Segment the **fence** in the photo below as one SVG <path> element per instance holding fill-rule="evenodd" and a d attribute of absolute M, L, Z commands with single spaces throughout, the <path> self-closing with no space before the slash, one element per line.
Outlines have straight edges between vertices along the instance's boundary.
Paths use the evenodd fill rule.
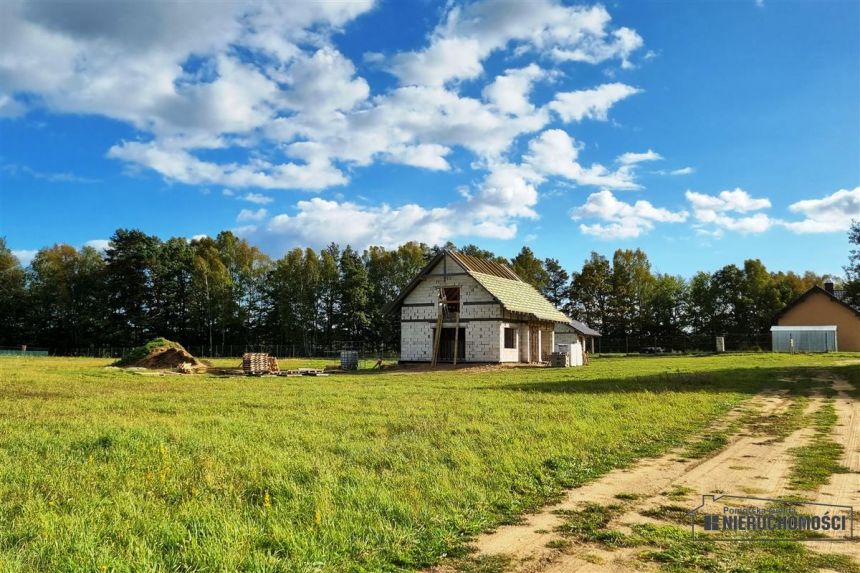
<path fill-rule="evenodd" d="M 716 335 L 699 335 L 687 334 L 666 337 L 612 336 L 599 337 L 595 341 L 595 353 L 636 353 L 653 351 L 658 348 L 665 352 L 678 352 L 682 353 L 699 352 L 716 352 Z M 772 343 L 771 333 L 723 333 L 719 335 L 724 337 L 726 351 L 770 351 Z"/>
<path fill-rule="evenodd" d="M 48 349 L 42 348 L 32 348 L 25 346 L 20 346 L 18 347 L 0 347 L 0 356 L 47 356 L 49 353 Z"/>
<path fill-rule="evenodd" d="M 361 360 L 383 359 L 388 360 L 398 360 L 399 348 L 390 346 L 359 341 L 337 341 L 329 345 L 277 344 L 237 344 L 213 345 L 210 352 L 210 345 L 186 345 L 186 349 L 195 356 L 217 358 L 241 357 L 244 352 L 264 352 L 280 358 L 325 358 L 337 362 L 342 350 L 358 351 Z M 714 352 L 716 348 L 715 336 L 687 334 L 667 337 L 604 336 L 595 339 L 594 347 L 595 353 L 637 353 L 661 349 L 665 352 L 687 353 L 692 352 Z M 754 334 L 746 333 L 724 333 L 726 351 L 770 351 L 772 342 L 770 332 Z M 50 355 L 110 358 L 120 358 L 131 350 L 132 346 L 106 346 L 66 349 L 51 349 Z M 0 354 L 22 355 L 21 347 L 0 347 Z M 26 355 L 47 355 L 49 350 L 42 348 L 27 348 Z"/>
<path fill-rule="evenodd" d="M 213 345 L 210 352 L 210 345 L 185 345 L 186 350 L 195 356 L 207 358 L 239 358 L 246 352 L 263 352 L 279 358 L 324 358 L 338 363 L 341 350 L 351 350 L 359 352 L 359 356 L 362 361 L 383 359 L 384 360 L 397 360 L 400 350 L 389 346 L 350 341 L 339 341 L 329 345 L 324 345 L 281 344 Z M 133 347 L 129 346 L 107 346 L 51 350 L 50 355 L 106 358 L 120 358 L 129 352 Z M 44 356 L 49 353 L 45 349 Z"/>

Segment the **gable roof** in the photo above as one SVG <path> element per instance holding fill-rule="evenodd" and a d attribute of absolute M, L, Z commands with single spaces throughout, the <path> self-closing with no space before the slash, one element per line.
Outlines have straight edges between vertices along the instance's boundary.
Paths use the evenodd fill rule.
<path fill-rule="evenodd" d="M 601 333 L 592 328 L 583 322 L 572 319 L 568 319 L 568 325 L 576 331 L 583 335 L 587 336 L 591 336 L 600 337 Z"/>
<path fill-rule="evenodd" d="M 826 295 L 830 300 L 851 311 L 858 317 L 860 317 L 860 311 L 847 303 L 841 297 L 836 295 L 817 285 L 814 285 L 805 292 L 788 304 L 773 317 L 773 322 L 777 322 L 781 318 L 790 310 L 794 307 L 804 302 L 811 294 L 820 293 Z"/>
<path fill-rule="evenodd" d="M 529 314 L 540 320 L 568 323 L 569 319 L 559 311 L 542 295 L 534 287 L 523 281 L 506 265 L 469 256 L 450 249 L 444 249 L 438 253 L 386 308 L 385 312 L 392 312 L 397 309 L 406 297 L 428 274 L 431 269 L 446 255 L 451 256 L 463 269 L 498 301 L 507 311 Z"/>

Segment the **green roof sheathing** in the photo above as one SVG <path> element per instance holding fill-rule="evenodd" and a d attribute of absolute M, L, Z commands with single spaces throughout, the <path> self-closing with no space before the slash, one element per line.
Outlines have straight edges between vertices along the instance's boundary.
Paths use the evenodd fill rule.
<path fill-rule="evenodd" d="M 557 322 L 568 323 L 570 319 L 556 308 L 532 286 L 522 281 L 503 278 L 487 274 L 475 272 L 468 273 L 499 301 L 506 310 L 534 315 L 537 319 Z"/>

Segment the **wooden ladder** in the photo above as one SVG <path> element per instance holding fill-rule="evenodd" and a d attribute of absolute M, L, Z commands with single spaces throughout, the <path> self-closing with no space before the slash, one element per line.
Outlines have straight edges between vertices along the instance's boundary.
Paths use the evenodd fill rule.
<path fill-rule="evenodd" d="M 437 317 L 436 328 L 434 338 L 433 351 L 432 355 L 431 366 L 435 367 L 437 363 L 441 340 L 443 319 L 444 317 L 444 308 L 445 300 L 444 291 L 440 288 L 439 299 L 437 306 Z"/>
<path fill-rule="evenodd" d="M 456 366 L 458 357 L 459 330 L 460 314 L 458 311 L 455 315 L 455 329 L 454 340 L 453 361 L 453 365 Z"/>

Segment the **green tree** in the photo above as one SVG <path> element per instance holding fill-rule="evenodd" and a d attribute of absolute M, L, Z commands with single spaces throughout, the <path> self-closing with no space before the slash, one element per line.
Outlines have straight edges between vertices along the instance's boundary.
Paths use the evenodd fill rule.
<path fill-rule="evenodd" d="M 718 335 L 729 333 L 739 332 L 739 327 L 747 314 L 748 305 L 743 293 L 743 272 L 735 264 L 725 266 L 713 273 L 710 286 L 714 312 L 712 327 L 712 334 Z"/>
<path fill-rule="evenodd" d="M 641 333 L 647 319 L 644 314 L 647 295 L 650 290 L 653 279 L 650 270 L 650 263 L 646 255 L 641 249 L 631 250 L 624 250 L 618 249 L 613 256 L 611 283 L 611 298 L 609 308 L 610 333 L 617 336 L 625 336 Z"/>
<path fill-rule="evenodd" d="M 687 285 L 683 277 L 666 274 L 658 274 L 653 277 L 646 298 L 643 321 L 643 335 L 667 339 L 681 335 L 686 325 L 685 320 L 684 302 L 687 295 Z"/>
<path fill-rule="evenodd" d="M 529 247 L 524 246 L 518 254 L 511 260 L 511 268 L 523 281 L 528 283 L 540 291 L 545 289 L 549 281 L 549 277 L 542 261 L 536 257 Z"/>
<path fill-rule="evenodd" d="M 185 238 L 171 238 L 157 247 L 157 253 L 153 261 L 153 281 L 152 302 L 150 316 L 150 325 L 153 331 L 172 340 L 177 340 L 187 344 L 193 339 L 191 328 L 191 311 L 193 291 L 194 250 Z"/>
<path fill-rule="evenodd" d="M 547 258 L 544 262 L 544 266 L 547 276 L 547 280 L 542 292 L 546 298 L 558 308 L 562 308 L 566 305 L 569 288 L 569 282 L 570 276 L 557 259 Z"/>
<path fill-rule="evenodd" d="M 26 342 L 24 330 L 24 317 L 30 306 L 26 287 L 25 272 L 19 261 L 7 246 L 5 238 L 0 236 L 0 345 L 16 345 Z"/>
<path fill-rule="evenodd" d="M 715 302 L 711 282 L 711 274 L 701 271 L 695 274 L 690 280 L 686 298 L 686 321 L 692 331 L 697 334 L 705 334 L 712 335 L 717 334 Z"/>
<path fill-rule="evenodd" d="M 860 248 L 853 248 L 849 254 L 849 262 L 844 268 L 846 275 L 845 288 L 847 301 L 856 308 L 860 308 Z M 854 220 L 849 228 L 849 243 L 856 247 L 860 247 L 860 221 Z"/>
<path fill-rule="evenodd" d="M 749 259 L 744 262 L 742 289 L 746 316 L 738 317 L 740 325 L 746 325 L 745 333 L 758 334 L 769 332 L 774 316 L 786 303 L 782 299 L 780 290 L 772 274 L 768 272 L 764 264 L 758 259 Z"/>
<path fill-rule="evenodd" d="M 106 271 L 106 280 L 112 339 L 131 345 L 141 345 L 150 334 L 149 313 L 152 305 L 153 279 L 153 269 L 160 243 L 157 237 L 147 235 L 139 230 L 118 229 L 111 238 L 109 246 L 105 251 Z"/>
<path fill-rule="evenodd" d="M 473 244 L 468 244 L 458 249 L 458 252 L 481 259 L 506 265 L 510 262 L 504 257 L 497 255 L 491 251 L 483 249 Z"/>
<path fill-rule="evenodd" d="M 232 288 L 230 274 L 220 255 L 218 246 L 213 239 L 206 237 L 193 243 L 194 251 L 192 266 L 192 284 L 194 288 L 193 312 L 194 320 L 198 330 L 206 341 L 208 346 L 208 355 L 215 356 L 215 333 L 226 328 L 222 321 L 224 316 L 228 316 L 229 301 Z"/>
<path fill-rule="evenodd" d="M 56 351 L 65 352 L 95 343 L 100 336 L 104 304 L 101 297 L 104 265 L 101 257 L 95 249 L 87 246 L 79 252 L 72 246 L 62 244 L 40 250 L 31 263 L 30 274 L 31 323 L 34 330 L 41 337 L 41 342 Z"/>
<path fill-rule="evenodd" d="M 611 268 L 608 259 L 596 252 L 591 252 L 590 258 L 585 261 L 580 271 L 573 273 L 568 293 L 569 301 L 564 311 L 571 317 L 584 322 L 599 331 L 604 331 L 608 326 L 608 314 L 610 305 L 611 289 Z"/>
<path fill-rule="evenodd" d="M 367 271 L 361 258 L 352 247 L 347 246 L 341 254 L 339 267 L 340 275 L 339 289 L 341 300 L 341 322 L 343 335 L 350 340 L 359 341 L 364 339 L 369 325 L 368 308 L 370 289 Z"/>
<path fill-rule="evenodd" d="M 320 301 L 323 338 L 327 347 L 331 347 L 340 324 L 339 318 L 341 309 L 342 294 L 340 288 L 340 278 L 339 263 L 341 255 L 339 245 L 332 243 L 320 253 Z"/>

